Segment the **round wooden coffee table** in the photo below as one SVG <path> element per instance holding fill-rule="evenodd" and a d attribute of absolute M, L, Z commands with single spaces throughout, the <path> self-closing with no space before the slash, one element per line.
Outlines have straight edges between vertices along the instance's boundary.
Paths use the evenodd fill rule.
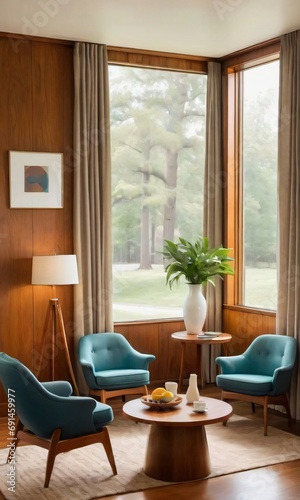
<path fill-rule="evenodd" d="M 149 408 L 142 403 L 140 399 L 135 399 L 127 402 L 123 407 L 123 414 L 136 422 L 146 423 L 151 425 L 149 434 L 144 468 L 144 472 L 149 476 L 158 480 L 174 482 L 195 480 L 203 478 L 209 475 L 211 471 L 209 452 L 206 435 L 205 425 L 213 424 L 226 421 L 232 414 L 232 409 L 231 405 L 223 401 L 211 398 L 201 397 L 206 403 L 207 411 L 203 413 L 194 413 L 192 405 L 187 405 L 185 395 L 180 395 L 183 401 L 178 406 L 165 410 Z"/>
<path fill-rule="evenodd" d="M 179 331 L 181 332 L 176 332 L 171 335 L 172 339 L 181 343 L 181 352 L 180 369 L 178 387 L 178 391 L 182 390 L 182 385 L 184 362 L 185 354 L 187 345 L 195 345 L 197 348 L 197 361 L 198 373 L 200 381 L 200 386 L 202 389 L 204 384 L 203 379 L 203 374 L 202 351 L 202 345 L 207 344 L 215 345 L 220 343 L 223 347 L 232 340 L 232 336 L 228 333 L 224 333 L 218 334 L 216 331 L 216 336 L 202 337 L 195 334 L 189 334 L 185 331 Z M 224 350 L 224 355 L 228 354 Z"/>

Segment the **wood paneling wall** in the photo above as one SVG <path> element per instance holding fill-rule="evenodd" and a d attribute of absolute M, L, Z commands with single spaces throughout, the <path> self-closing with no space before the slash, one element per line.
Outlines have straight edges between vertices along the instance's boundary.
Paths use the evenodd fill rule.
<path fill-rule="evenodd" d="M 183 321 L 177 320 L 170 320 L 168 321 L 151 323 L 142 323 L 120 324 L 115 325 L 115 331 L 121 333 L 131 342 L 134 347 L 142 352 L 155 354 L 156 360 L 149 365 L 151 381 L 159 383 L 166 381 L 167 379 L 174 380 L 178 380 L 179 372 L 181 348 L 181 343 L 171 340 L 171 334 L 177 331 L 186 330 Z M 274 313 L 270 312 L 244 308 L 227 306 L 225 305 L 223 309 L 223 331 L 232 334 L 232 341 L 226 345 L 228 351 L 228 355 L 234 355 L 242 353 L 250 344 L 255 337 L 264 333 L 275 333 L 275 326 L 276 318 Z M 187 346 L 185 355 L 184 366 L 184 378 L 188 378 L 189 374 L 194 372 L 197 368 L 196 350 L 195 346 Z"/>
<path fill-rule="evenodd" d="M 156 360 L 150 363 L 149 368 L 152 382 L 162 383 L 169 379 L 172 380 L 178 380 L 180 363 L 181 347 L 181 343 L 171 340 L 171 334 L 177 331 L 185 330 L 184 324 L 182 320 L 171 320 L 161 322 L 132 324 L 119 324 L 115 325 L 115 331 L 122 333 L 135 348 L 140 351 L 146 353 L 151 353 L 156 356 Z M 196 370 L 196 349 L 192 347 L 188 346 L 186 350 L 185 367 L 185 375 L 187 376 Z"/>
<path fill-rule="evenodd" d="M 69 45 L 0 36 L 1 93 L 0 97 L 0 306 L 1 331 L 0 336 L 0 350 L 19 359 L 30 368 L 35 371 L 40 357 L 42 333 L 49 299 L 52 295 L 51 287 L 31 286 L 32 255 L 64 254 L 73 252 L 72 217 L 73 191 L 72 141 L 73 105 L 73 47 Z M 10 209 L 9 190 L 9 150 L 40 152 L 60 152 L 64 154 L 64 209 Z M 57 295 L 60 299 L 69 336 L 71 351 L 72 347 L 73 294 L 72 286 L 57 287 Z M 57 378 L 68 377 L 65 362 L 60 362 L 63 352 L 59 349 L 56 355 Z M 44 369 L 40 376 L 44 380 L 48 378 L 50 353 L 48 349 L 43 360 Z M 6 400 L 1 386 L 0 402 Z"/>
<path fill-rule="evenodd" d="M 162 52 L 153 52 L 153 51 L 129 48 L 117 47 L 108 47 L 108 57 L 109 63 L 114 64 L 127 65 L 148 68 L 161 68 L 167 70 L 174 70 L 199 73 L 207 73 L 207 64 L 208 58 L 197 56 L 193 56 L 178 54 L 174 54 Z"/>
<path fill-rule="evenodd" d="M 233 355 L 242 353 L 258 335 L 266 333 L 276 333 L 276 316 L 274 312 L 263 311 L 238 307 L 223 306 L 223 329 L 232 335 L 232 340 L 228 345 L 228 354 Z"/>

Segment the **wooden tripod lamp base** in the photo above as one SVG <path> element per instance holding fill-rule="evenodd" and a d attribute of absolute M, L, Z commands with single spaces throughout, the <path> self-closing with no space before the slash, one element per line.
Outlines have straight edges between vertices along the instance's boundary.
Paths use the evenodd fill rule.
<path fill-rule="evenodd" d="M 48 256 L 33 256 L 32 275 L 32 285 L 50 285 L 54 287 L 57 285 L 74 285 L 79 283 L 76 255 L 52 255 Z M 55 357 L 56 349 L 62 348 L 64 352 L 73 386 L 74 394 L 79 395 L 78 387 L 76 381 L 71 361 L 60 303 L 58 298 L 53 298 L 49 301 L 43 333 L 43 346 L 51 325 L 51 370 L 52 380 L 54 380 L 55 372 Z M 40 372 L 41 362 L 38 372 Z M 62 342 L 58 343 L 59 338 Z"/>
<path fill-rule="evenodd" d="M 52 380 L 56 379 L 55 378 L 55 350 L 59 336 L 62 341 L 62 345 L 65 355 L 67 363 L 75 394 L 79 395 L 78 388 L 73 369 L 70 356 L 64 324 L 61 306 L 58 298 L 53 298 L 49 300 L 46 317 L 43 335 L 44 339 L 47 337 L 47 333 L 51 323 L 51 341 L 52 347 L 51 372 Z"/>

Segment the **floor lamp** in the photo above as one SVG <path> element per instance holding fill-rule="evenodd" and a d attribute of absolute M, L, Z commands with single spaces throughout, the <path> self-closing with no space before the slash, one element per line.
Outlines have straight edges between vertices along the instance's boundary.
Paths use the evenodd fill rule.
<path fill-rule="evenodd" d="M 55 295 L 55 285 L 73 285 L 79 283 L 76 255 L 53 255 L 49 256 L 33 256 L 32 269 L 32 285 L 52 285 L 53 289 L 53 295 Z M 74 393 L 79 396 L 79 393 L 70 357 L 66 334 L 60 302 L 58 298 L 51 298 L 48 305 L 43 333 L 43 340 L 44 342 L 51 325 L 51 351 L 52 355 L 51 364 L 51 370 L 52 380 L 54 380 L 55 356 L 55 348 L 59 334 L 63 343 L 63 347 L 68 366 L 69 371 L 73 385 Z"/>

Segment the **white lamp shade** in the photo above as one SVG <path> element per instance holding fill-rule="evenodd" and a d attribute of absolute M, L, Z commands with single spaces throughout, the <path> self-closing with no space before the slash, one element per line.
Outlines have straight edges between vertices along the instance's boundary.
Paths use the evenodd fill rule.
<path fill-rule="evenodd" d="M 32 285 L 70 285 L 79 283 L 76 255 L 53 255 L 49 256 L 33 256 L 32 269 Z"/>

